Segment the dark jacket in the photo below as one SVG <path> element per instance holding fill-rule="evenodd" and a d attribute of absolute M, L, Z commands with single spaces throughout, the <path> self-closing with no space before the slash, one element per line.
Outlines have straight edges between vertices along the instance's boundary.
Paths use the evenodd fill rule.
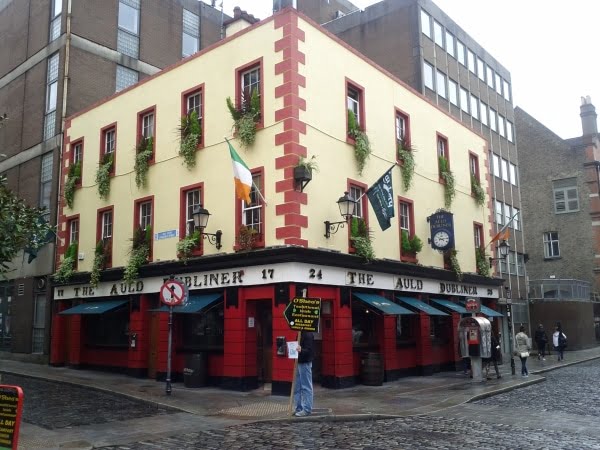
<path fill-rule="evenodd" d="M 500 361 L 502 358 L 501 349 L 499 348 L 500 344 L 497 338 L 494 334 L 492 334 L 491 339 L 491 359 L 493 360 Z"/>
<path fill-rule="evenodd" d="M 301 350 L 298 356 L 298 363 L 308 363 L 313 361 L 314 357 L 314 336 L 312 332 L 303 331 L 301 333 L 300 344 Z"/>
<path fill-rule="evenodd" d="M 535 331 L 535 335 L 534 338 L 537 344 L 542 346 L 546 344 L 548 342 L 548 338 L 545 330 L 543 329 L 539 329 L 539 328 Z"/>

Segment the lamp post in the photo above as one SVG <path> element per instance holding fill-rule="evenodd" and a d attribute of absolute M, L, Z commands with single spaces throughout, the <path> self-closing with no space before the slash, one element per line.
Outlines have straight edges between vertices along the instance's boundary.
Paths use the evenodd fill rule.
<path fill-rule="evenodd" d="M 207 239 L 211 244 L 215 245 L 217 249 L 221 249 L 222 245 L 221 244 L 222 231 L 217 229 L 216 233 L 208 233 L 204 232 L 211 214 L 201 205 L 199 205 L 194 207 L 192 215 L 194 222 L 194 227 L 199 230 L 201 235 L 203 239 Z"/>
<path fill-rule="evenodd" d="M 326 221 L 324 222 L 325 226 L 325 237 L 329 238 L 331 234 L 336 234 L 340 227 L 343 228 L 346 223 L 354 216 L 357 208 L 357 201 L 346 191 L 343 196 L 339 198 L 337 202 L 340 211 L 340 215 L 345 219 L 342 221 L 334 222 Z"/>

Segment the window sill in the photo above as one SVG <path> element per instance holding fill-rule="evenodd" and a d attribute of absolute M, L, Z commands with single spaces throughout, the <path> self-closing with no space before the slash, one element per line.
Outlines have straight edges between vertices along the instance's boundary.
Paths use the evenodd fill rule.
<path fill-rule="evenodd" d="M 563 258 L 560 256 L 556 256 L 558 257 L 544 257 L 543 261 L 551 261 L 560 260 Z"/>
<path fill-rule="evenodd" d="M 418 263 L 418 259 L 416 255 L 417 254 L 404 254 L 406 255 L 401 255 L 401 262 L 404 262 L 416 264 Z"/>

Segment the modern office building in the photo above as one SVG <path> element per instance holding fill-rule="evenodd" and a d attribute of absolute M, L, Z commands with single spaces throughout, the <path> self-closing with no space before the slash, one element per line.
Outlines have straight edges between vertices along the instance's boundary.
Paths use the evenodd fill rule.
<path fill-rule="evenodd" d="M 516 143 L 510 71 L 500 64 L 487 50 L 430 0 L 386 0 L 323 24 L 325 28 L 408 84 L 449 114 L 485 138 L 488 143 L 488 161 L 491 177 L 491 196 L 493 229 L 495 234 L 508 224 L 510 251 L 508 257 L 494 262 L 494 269 L 506 280 L 501 301 L 504 310 L 507 303 L 511 303 L 514 326 L 528 323 L 527 292 L 525 272 L 526 249 L 524 245 L 523 224 L 520 212 L 521 206 L 517 147 Z M 413 144 L 418 150 L 427 150 L 436 144 L 434 140 L 415 140 Z M 500 324 L 505 346 L 510 333 L 508 320 Z M 492 256 L 496 256 L 496 242 L 485 249 Z"/>
<path fill-rule="evenodd" d="M 0 115 L 8 115 L 0 132 L 0 173 L 7 176 L 9 187 L 31 205 L 47 208 L 46 220 L 56 224 L 57 198 L 62 194 L 58 189 L 65 117 L 139 81 L 221 39 L 221 22 L 229 18 L 206 3 L 193 0 L 120 0 L 103 1 L 68 0 L 0 0 Z M 47 355 L 49 347 L 50 291 L 49 275 L 54 272 L 54 243 L 49 243 L 30 264 L 27 255 L 21 255 L 13 261 L 8 280 L 0 282 L 0 351 L 28 354 Z"/>
<path fill-rule="evenodd" d="M 351 387 L 364 373 L 366 359 L 387 382 L 409 374 L 427 374 L 455 367 L 459 361 L 457 327 L 468 298 L 482 298 L 484 314 L 494 318 L 503 280 L 489 276 L 477 255 L 482 243 L 490 241 L 493 230 L 488 201 L 491 192 L 487 140 L 438 105 L 290 7 L 257 24 L 240 10 L 228 24 L 224 40 L 66 119 L 60 187 L 66 194 L 60 201 L 57 261 L 63 280 L 54 289 L 51 364 L 117 370 L 154 379 L 164 379 L 172 352 L 172 380 L 180 380 L 188 370 L 202 369 L 204 382 L 230 389 L 249 389 L 271 382 L 273 393 L 290 393 L 294 363 L 287 357 L 285 343 L 298 338 L 283 314 L 293 300 L 321 299 L 320 322 L 315 339 L 314 379 L 331 388 Z M 188 287 L 187 302 L 173 308 L 172 348 L 168 347 L 169 316 L 164 285 L 172 277 Z M 318 163 L 312 171 L 301 162 Z M 475 194 L 472 175 L 476 180 L 480 195 Z"/>
<path fill-rule="evenodd" d="M 529 259 L 528 266 L 530 307 L 532 324 L 542 323 L 549 332 L 553 331 L 556 322 L 561 322 L 569 338 L 569 348 L 583 348 L 596 344 L 600 322 L 599 306 L 600 296 L 600 183 L 599 179 L 600 151 L 596 110 L 589 97 L 583 97 L 581 105 L 582 135 L 565 141 L 519 107 L 515 108 L 515 114 L 521 178 L 521 187 L 524 218 L 528 224 L 526 235 L 529 245 Z"/>

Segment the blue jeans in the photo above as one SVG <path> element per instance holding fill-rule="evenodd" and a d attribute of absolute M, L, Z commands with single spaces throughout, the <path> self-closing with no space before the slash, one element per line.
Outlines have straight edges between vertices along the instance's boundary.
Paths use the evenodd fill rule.
<path fill-rule="evenodd" d="M 528 357 L 522 358 L 524 357 L 520 357 L 521 363 L 521 374 L 524 375 L 528 375 L 528 371 L 526 366 L 527 358 Z"/>
<path fill-rule="evenodd" d="M 294 393 L 295 412 L 304 411 L 309 414 L 312 412 L 313 402 L 312 368 L 312 362 L 297 364 L 296 381 Z"/>

